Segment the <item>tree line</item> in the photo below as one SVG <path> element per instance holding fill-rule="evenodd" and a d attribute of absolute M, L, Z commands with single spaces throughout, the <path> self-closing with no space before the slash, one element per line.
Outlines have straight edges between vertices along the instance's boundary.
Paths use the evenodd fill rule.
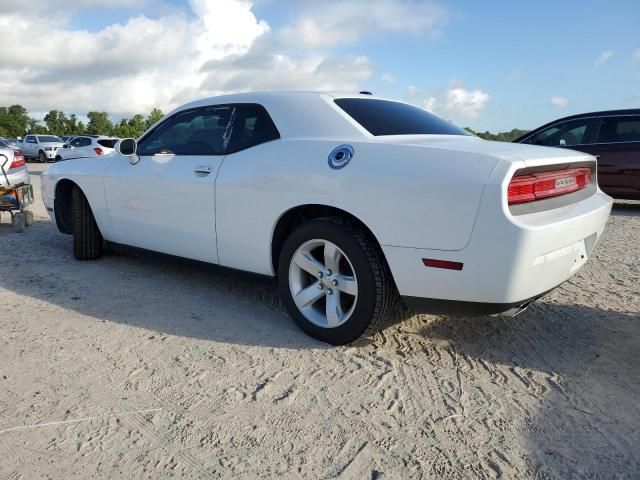
<path fill-rule="evenodd" d="M 482 132 L 478 132 L 468 127 L 464 128 L 471 133 L 482 138 L 486 140 L 500 141 L 505 142 L 510 142 L 515 139 L 529 132 L 529 130 L 513 129 L 508 132 L 500 132 L 496 134 L 491 133 L 488 131 Z"/>
<path fill-rule="evenodd" d="M 164 116 L 163 112 L 157 108 L 152 109 L 146 117 L 141 114 L 137 114 L 130 118 L 123 118 L 118 122 L 113 122 L 106 112 L 91 111 L 87 114 L 88 120 L 87 124 L 79 120 L 76 114 L 68 115 L 58 110 L 52 110 L 45 115 L 43 121 L 39 121 L 31 117 L 22 105 L 14 105 L 7 107 L 0 107 L 0 137 L 17 138 L 29 133 L 36 134 L 49 134 L 59 136 L 65 135 L 98 134 L 125 138 L 130 137 L 137 138 L 152 125 Z"/>

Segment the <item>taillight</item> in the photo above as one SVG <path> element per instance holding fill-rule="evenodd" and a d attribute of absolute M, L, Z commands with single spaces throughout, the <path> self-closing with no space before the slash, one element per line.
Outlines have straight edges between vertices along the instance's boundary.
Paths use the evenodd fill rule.
<path fill-rule="evenodd" d="M 94 152 L 98 155 L 102 155 L 103 154 L 103 150 L 99 147 L 95 147 L 97 148 L 94 148 Z"/>
<path fill-rule="evenodd" d="M 25 165 L 25 158 L 21 151 L 14 151 L 14 157 L 9 169 L 12 169 L 20 167 Z"/>
<path fill-rule="evenodd" d="M 591 182 L 592 174 L 591 169 L 587 168 L 577 168 L 573 169 L 528 174 L 513 177 L 508 188 L 508 204 L 514 204 L 528 202 L 562 195 L 580 190 L 584 188 Z"/>

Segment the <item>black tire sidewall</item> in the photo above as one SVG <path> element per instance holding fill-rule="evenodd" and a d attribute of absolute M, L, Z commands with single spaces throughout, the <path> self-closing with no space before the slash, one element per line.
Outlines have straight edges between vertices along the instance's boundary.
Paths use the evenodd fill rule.
<path fill-rule="evenodd" d="M 360 337 L 368 328 L 375 312 L 376 299 L 379 294 L 377 290 L 375 278 L 369 263 L 369 259 L 358 240 L 354 237 L 349 226 L 326 220 L 319 219 L 306 222 L 296 229 L 284 243 L 281 253 L 278 267 L 279 289 L 282 301 L 289 314 L 303 331 L 314 338 L 331 344 L 338 345 L 349 343 Z M 339 247 L 347 256 L 353 267 L 358 284 L 358 296 L 355 309 L 350 318 L 343 324 L 334 328 L 322 328 L 309 321 L 298 309 L 293 300 L 289 285 L 289 270 L 291 258 L 299 246 L 312 239 L 318 239 L 330 241 Z"/>

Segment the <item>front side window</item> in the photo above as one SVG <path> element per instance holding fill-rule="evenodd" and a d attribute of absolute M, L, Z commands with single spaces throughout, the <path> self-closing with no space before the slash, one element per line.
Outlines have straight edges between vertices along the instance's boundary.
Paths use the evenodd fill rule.
<path fill-rule="evenodd" d="M 640 142 L 640 116 L 622 116 L 618 117 L 603 117 L 597 139 L 597 143 L 611 143 L 636 142 Z"/>
<path fill-rule="evenodd" d="M 36 137 L 31 136 L 27 136 L 25 139 L 26 142 L 29 143 L 36 143 L 35 138 Z"/>
<path fill-rule="evenodd" d="M 207 107 L 179 112 L 163 122 L 146 135 L 138 144 L 137 154 L 144 156 L 160 154 L 189 155 L 223 155 L 226 148 L 227 136 L 234 108 L 229 106 Z"/>
<path fill-rule="evenodd" d="M 229 143 L 227 153 L 233 153 L 242 150 L 270 141 L 280 138 L 280 135 L 275 125 L 264 107 L 256 104 L 241 104 L 235 106 L 236 110 L 234 116 L 233 125 Z"/>
<path fill-rule="evenodd" d="M 546 129 L 530 137 L 525 143 L 536 145 L 557 147 L 577 145 L 589 143 L 589 140 L 591 132 L 597 122 L 595 119 L 581 119 L 560 123 Z"/>
<path fill-rule="evenodd" d="M 437 134 L 450 135 L 470 135 L 468 132 L 441 118 L 418 107 L 399 102 L 375 99 L 344 98 L 335 100 L 336 104 L 357 122 L 374 136 L 391 135 Z"/>
<path fill-rule="evenodd" d="M 90 138 L 82 137 L 77 137 L 71 142 L 71 146 L 76 147 L 83 147 L 91 145 L 91 140 Z"/>

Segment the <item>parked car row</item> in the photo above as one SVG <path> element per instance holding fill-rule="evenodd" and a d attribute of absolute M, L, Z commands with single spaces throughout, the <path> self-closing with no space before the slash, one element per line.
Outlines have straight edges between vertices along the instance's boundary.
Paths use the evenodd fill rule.
<path fill-rule="evenodd" d="M 12 148 L 16 150 L 21 150 L 27 160 L 33 159 L 43 163 L 49 161 L 59 161 L 80 158 L 85 158 L 99 156 L 109 154 L 114 151 L 114 147 L 118 140 L 117 138 L 99 135 L 66 136 L 60 137 L 52 135 L 37 135 L 31 134 L 26 136 L 20 145 L 15 144 Z M 0 140 L 0 147 L 4 143 L 9 144 Z"/>

